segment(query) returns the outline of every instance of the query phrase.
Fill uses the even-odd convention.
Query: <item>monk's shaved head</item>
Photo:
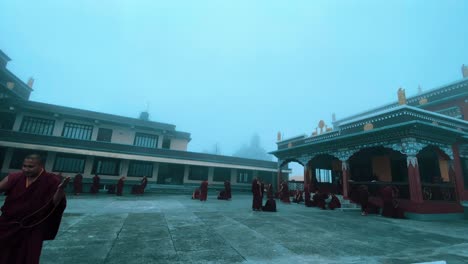
[[[44,164],[44,158],[40,155],[36,153],[32,154],[30,154],[25,157],[25,160],[29,160],[37,162],[40,166],[43,166]]]

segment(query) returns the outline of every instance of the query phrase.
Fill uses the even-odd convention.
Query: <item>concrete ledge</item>
[[[438,221],[457,220],[461,220],[465,219],[465,214],[461,213],[456,213],[436,214],[421,214],[415,213],[405,212],[405,216],[409,219],[424,221]]]

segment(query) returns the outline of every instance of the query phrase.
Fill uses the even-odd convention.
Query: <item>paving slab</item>
[[[44,242],[41,263],[196,263],[409,263],[441,261],[448,263],[468,263],[468,220],[440,221],[422,221],[402,219],[390,219],[375,215],[361,216],[359,211],[333,211],[307,207],[303,205],[278,203],[278,212],[255,212],[251,210],[252,196],[244,194],[235,195],[231,201],[220,201],[210,196],[206,202],[193,200],[187,195],[152,194],[140,196],[84,195],[68,197],[68,204],[56,240]]]

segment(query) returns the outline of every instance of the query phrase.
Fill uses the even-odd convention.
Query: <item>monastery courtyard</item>
[[[104,194],[96,195],[68,196],[68,206],[64,214],[60,230],[55,240],[45,242],[40,263],[127,263],[305,263],[408,263],[438,261],[449,263],[468,263],[468,220],[436,222],[384,218],[378,215],[360,216],[360,210],[329,211],[295,204],[286,205],[278,202],[278,212],[252,212],[251,207],[251,195],[234,193],[233,201],[221,201],[210,195],[207,202],[192,200],[188,195],[148,194],[141,196],[128,195],[119,197]]]

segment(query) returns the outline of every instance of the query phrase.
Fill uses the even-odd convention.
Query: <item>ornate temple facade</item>
[[[189,133],[176,130],[176,125],[150,121],[147,113],[143,112],[140,118],[132,118],[44,103],[29,100],[33,84],[32,78],[26,84],[6,68],[9,57],[0,50],[0,176],[5,176],[10,172],[20,170],[24,156],[32,152],[38,152],[46,157],[45,170],[68,176],[82,174],[84,183],[89,185],[94,174],[101,176],[101,183],[113,184],[124,175],[129,183],[138,183],[143,176],[147,176],[150,188],[168,188],[172,186],[177,190],[190,189],[195,186],[199,186],[201,181],[207,179],[212,187],[222,189],[225,180],[230,180],[233,190],[249,190],[253,177],[258,177],[267,182],[276,183],[277,166],[276,162],[201,153],[187,151],[191,137]]]
[[[322,120],[311,136],[305,135],[278,141],[276,151],[272,152],[278,159],[279,168],[293,161],[304,165],[304,181],[320,189],[341,194],[346,200],[360,185],[367,185],[371,195],[371,202],[381,205],[380,190],[389,184],[399,191],[398,203],[410,218],[449,217],[460,218],[464,216],[464,205],[468,199],[468,80],[463,67],[464,79],[420,93],[416,96],[406,98],[404,90],[400,88],[397,102],[380,107],[339,120],[333,120],[333,128],[327,128]]]

